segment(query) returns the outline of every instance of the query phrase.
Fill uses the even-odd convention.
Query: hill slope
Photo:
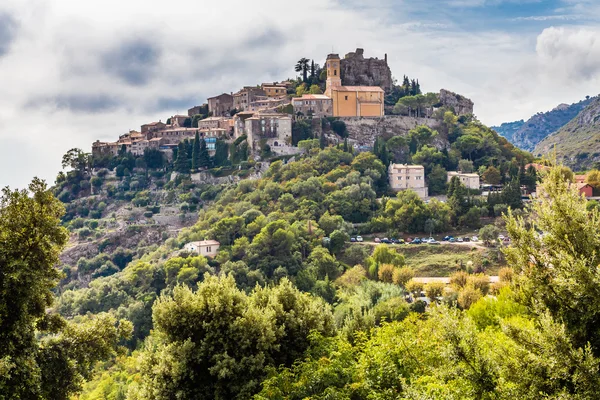
[[[594,98],[589,105],[567,124],[554,134],[549,136],[535,146],[534,154],[539,155],[545,155],[556,149],[557,158],[569,166],[578,169],[589,167],[594,162],[600,161],[600,98]]]
[[[570,105],[565,104],[561,104],[549,112],[539,113],[535,115],[525,122],[519,121],[504,123],[498,127],[491,127],[497,132],[506,138],[518,147],[528,151],[532,151],[538,143],[564,126],[592,102],[594,98],[590,98]]]

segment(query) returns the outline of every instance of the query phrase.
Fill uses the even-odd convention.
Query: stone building
[[[141,134],[145,134],[149,132],[153,132],[165,129],[166,125],[167,124],[163,123],[159,120],[158,122],[154,122],[142,125],[141,128]]]
[[[320,94],[305,94],[301,97],[292,98],[292,105],[294,109],[294,114],[298,115],[300,113],[304,116],[312,116],[318,118],[330,117],[333,116],[333,100],[328,96]]]
[[[279,97],[286,96],[287,94],[287,89],[285,86],[281,85],[266,84],[262,84],[261,87],[262,89],[268,97]]]
[[[372,58],[364,59],[364,49],[358,48],[355,52],[351,52],[345,55],[344,59],[341,60],[341,78],[344,85],[353,86],[379,86],[385,91],[391,90],[393,83],[391,70],[388,65],[387,60],[387,54],[385,54],[384,59]]]
[[[189,109],[188,112],[188,116],[191,117],[192,117],[199,114],[207,114],[208,112],[208,105],[209,104],[205,103],[199,106],[195,106]]]
[[[264,90],[259,87],[249,86],[245,87],[233,95],[233,107],[238,111],[244,111],[248,110],[249,105],[258,98],[262,97],[266,97]]]
[[[400,191],[410,189],[417,193],[421,199],[428,197],[428,189],[425,183],[424,167],[420,165],[390,164],[389,168],[388,168],[389,182],[391,189],[397,192]]]
[[[466,188],[471,189],[480,189],[480,178],[478,174],[474,173],[465,173],[453,171],[449,171],[447,174],[447,182],[450,182],[453,177],[458,177],[461,182]]]
[[[325,95],[333,100],[333,117],[380,117],[384,116],[384,90],[378,86],[342,86],[342,80],[340,74],[340,59],[338,54],[329,54],[327,58],[326,69],[327,67],[327,78]]]
[[[212,113],[212,116],[229,116],[231,111],[234,107],[234,97],[230,94],[224,93],[222,94],[208,99],[208,107],[209,113]]]
[[[170,125],[173,127],[184,127],[185,123],[185,122],[189,117],[186,115],[175,115],[170,118]]]
[[[256,153],[261,153],[261,141],[270,146],[272,152],[279,155],[292,154],[297,153],[298,149],[292,146],[292,118],[288,115],[272,113],[257,113],[253,116],[244,120],[244,132],[247,136],[247,139],[250,150]]]
[[[227,130],[231,128],[231,124],[232,118],[220,117],[211,117],[198,121],[198,129],[215,129],[219,128],[222,129]]]
[[[247,111],[259,111],[263,110],[268,111],[275,111],[279,107],[290,103],[286,96],[276,98],[272,97],[260,96],[250,103],[247,108]]]

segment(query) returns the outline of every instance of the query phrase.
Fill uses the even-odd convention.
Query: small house
[[[184,250],[198,254],[207,257],[213,257],[217,255],[218,250],[220,246],[220,242],[213,240],[206,240],[204,241],[199,241],[187,243],[184,247]]]

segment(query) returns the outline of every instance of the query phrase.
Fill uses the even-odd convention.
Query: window
[[[407,175],[406,180],[410,180],[410,176],[408,176]]]
[[[348,96],[345,96],[345,100],[348,100]]]
[[[402,180],[402,178],[400,175],[397,180],[400,181]]]
[[[212,250],[213,249],[209,246],[207,246],[206,251],[208,253],[210,253]]]
[[[337,70],[334,70],[334,76],[337,76]]]

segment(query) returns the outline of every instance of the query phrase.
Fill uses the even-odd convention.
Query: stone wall
[[[390,90],[393,84],[391,71],[387,63],[387,54],[384,59],[372,58],[365,59],[363,55],[365,50],[359,48],[354,52],[346,54],[344,59],[341,60],[341,76],[343,85],[352,86],[379,86],[386,91]]]
[[[406,136],[410,130],[421,125],[426,125],[433,129],[438,129],[439,123],[437,120],[429,118],[419,118],[404,116],[386,116],[382,118],[339,118],[345,122],[349,136],[349,143],[359,148],[366,147],[364,148],[372,147],[377,136],[386,139],[396,136]]]
[[[449,107],[453,109],[457,115],[466,115],[473,114],[474,104],[471,100],[461,95],[449,91],[442,88],[439,95],[440,103],[444,106]]]

